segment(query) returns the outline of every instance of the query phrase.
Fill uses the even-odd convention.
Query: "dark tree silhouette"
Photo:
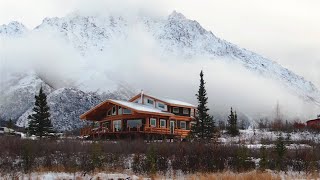
[[[43,92],[43,88],[41,87],[38,95],[35,96],[36,102],[35,100],[35,105],[33,109],[34,113],[28,116],[29,122],[29,124],[28,131],[30,135],[35,135],[40,137],[41,139],[43,136],[47,136],[50,134],[49,133],[53,132],[53,129],[50,118],[49,108],[47,104],[47,97],[45,93]]]

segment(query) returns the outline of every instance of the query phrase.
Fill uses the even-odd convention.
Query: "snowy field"
[[[193,179],[191,180],[200,179],[230,180],[249,179],[277,179],[281,180],[292,179],[299,180],[320,179],[319,173],[309,174],[294,172],[276,172],[269,170],[264,171],[266,172],[250,171],[252,172],[237,173],[229,172],[229,171],[218,173],[207,173],[185,174],[181,174],[173,177],[171,176],[155,175],[147,177],[145,176],[141,176],[131,175],[119,173],[97,173],[92,175],[88,174],[78,173],[73,173],[51,172],[46,172],[26,174],[6,175],[0,175],[1,180],[13,179],[24,180],[135,180],[142,179],[140,180],[163,179]]]
[[[260,148],[263,144],[267,147],[271,147],[274,145],[272,144],[268,144],[268,140],[269,142],[274,141],[276,141],[280,134],[280,132],[274,131],[270,131],[258,129],[254,129],[250,128],[245,130],[240,130],[240,135],[235,137],[231,137],[228,135],[222,133],[221,137],[217,140],[220,142],[226,144],[241,144],[245,145],[249,148]],[[307,131],[300,131],[298,132],[293,132],[289,133],[281,132],[283,138],[288,142],[287,147],[287,148],[292,149],[301,148],[305,148],[312,147],[308,145],[301,142],[308,142],[319,143],[320,141],[320,134]],[[300,142],[297,145],[296,142]]]

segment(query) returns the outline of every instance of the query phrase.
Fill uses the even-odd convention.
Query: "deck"
[[[87,127],[80,129],[80,135],[82,136],[101,137],[99,136],[112,135],[131,134],[140,134],[159,135],[165,135],[178,137],[185,138],[189,134],[190,130],[182,129],[174,129],[172,133],[170,129],[170,128],[147,127],[141,128],[143,127],[137,128],[127,128],[127,129],[123,131],[119,131],[115,132],[111,131],[107,128],[102,127],[98,128]]]

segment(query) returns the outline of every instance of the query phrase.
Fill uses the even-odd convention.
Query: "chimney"
[[[141,93],[141,104],[144,104],[143,99],[143,91],[142,89],[140,95]]]

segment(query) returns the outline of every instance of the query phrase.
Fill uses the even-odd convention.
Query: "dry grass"
[[[220,173],[202,174],[197,174],[191,175],[186,177],[186,179],[195,180],[209,180],[207,179],[214,180],[258,180],[279,180],[281,179],[279,175],[277,175],[267,172],[263,172],[251,171],[253,172],[239,173],[226,172]]]
[[[320,180],[320,177],[318,173],[310,174],[307,175],[303,173],[301,174],[296,173],[292,173],[286,174],[282,172],[280,173],[269,171],[271,172],[263,172],[255,171],[240,173],[235,173],[228,171],[224,172],[218,173],[199,173],[188,175],[183,175],[169,178],[170,179],[181,180],[179,179],[192,180],[283,180],[291,179],[300,180]],[[77,173],[73,174],[72,173],[54,172],[56,173],[50,172],[51,173],[56,174],[55,178],[56,180],[69,179],[81,180],[92,179],[116,179],[117,176],[107,175],[111,172],[98,173],[90,174],[85,175],[81,173]],[[17,173],[14,177],[9,175],[3,176],[0,173],[0,179],[8,180],[13,179],[18,179],[22,177],[26,178],[37,179],[43,179],[44,175],[49,172],[36,172],[38,173],[25,174]],[[124,173],[128,175],[120,174],[121,178],[127,177],[131,177],[133,179],[139,178],[140,179],[149,179],[153,180],[164,179],[169,179],[167,177],[159,175],[149,176],[136,176],[131,173]],[[119,173],[114,173],[117,174]]]

